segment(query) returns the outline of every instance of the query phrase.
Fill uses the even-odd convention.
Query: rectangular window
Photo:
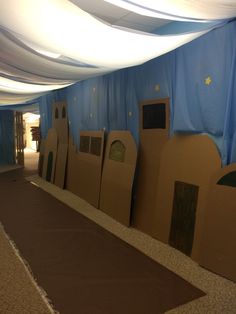
[[[89,153],[90,145],[90,137],[88,136],[80,136],[80,144],[79,151],[85,153]]]
[[[159,104],[154,104],[144,105],[143,108],[143,129],[165,129],[166,127],[166,107],[165,103],[157,103]]]

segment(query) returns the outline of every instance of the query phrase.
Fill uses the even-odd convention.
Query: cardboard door
[[[53,152],[50,151],[48,155],[47,165],[46,180],[46,181],[51,182],[52,178],[53,162]]]
[[[45,145],[45,141],[46,140],[42,139],[40,145],[39,161],[38,162],[38,174],[41,178],[43,173],[44,155]]]
[[[175,183],[175,189],[173,203],[173,207],[171,225],[169,240],[169,244],[179,250],[188,255],[191,254],[194,235],[195,219],[196,207],[197,209],[198,194],[199,186],[177,181]]]
[[[55,129],[52,128],[48,130],[48,133],[45,142],[44,152],[43,165],[42,178],[52,183],[54,182],[54,178],[56,165],[57,154],[58,140],[57,133]]]

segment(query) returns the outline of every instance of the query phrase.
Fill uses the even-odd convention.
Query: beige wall
[[[26,146],[26,148],[28,148],[32,149],[36,151],[36,141],[32,141],[31,127],[35,126],[39,126],[39,120],[33,121],[35,122],[30,122],[25,119],[24,121],[25,131],[24,138]]]

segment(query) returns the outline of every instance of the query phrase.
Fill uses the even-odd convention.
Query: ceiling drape
[[[172,50],[206,33],[236,15],[236,1],[153,1],[149,0],[141,1],[125,1],[142,7],[145,1],[145,5],[149,10],[161,12],[162,17],[176,21],[181,17],[187,20],[195,20],[191,25],[191,31],[188,23],[184,22],[180,31],[176,33],[173,30],[162,35],[138,32],[134,30],[117,28],[104,22],[81,10],[68,0],[7,0],[1,0],[0,19],[0,104],[15,104],[30,100],[46,92],[68,86],[75,82],[123,68],[141,64]]]

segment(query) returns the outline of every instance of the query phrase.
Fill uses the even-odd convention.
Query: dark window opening
[[[47,168],[46,177],[46,181],[51,182],[52,171],[53,165],[53,152],[49,152],[48,157]]]
[[[227,186],[236,187],[236,171],[233,171],[229,173],[222,177],[217,183],[218,185],[222,185]]]
[[[90,153],[94,155],[99,156],[101,155],[102,139],[101,137],[91,137],[91,142]]]
[[[63,105],[62,112],[62,118],[66,118],[66,110],[64,106]]]
[[[89,153],[90,147],[90,137],[88,136],[80,136],[80,144],[79,151],[85,153]]]
[[[166,127],[166,107],[165,103],[157,103],[159,104],[155,104],[145,105],[143,107],[143,129],[165,129]]]

